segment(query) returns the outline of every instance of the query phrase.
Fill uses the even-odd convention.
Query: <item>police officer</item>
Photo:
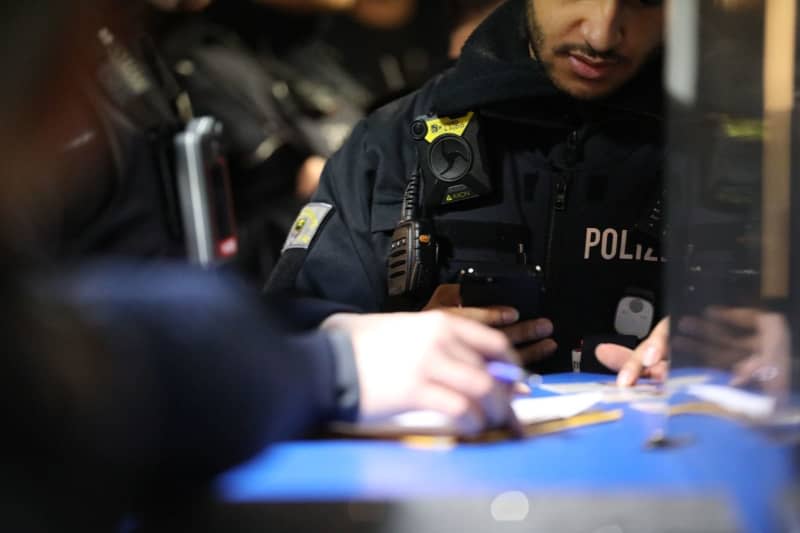
[[[504,328],[530,365],[541,371],[608,371],[594,355],[597,345],[608,342],[633,347],[648,335],[660,316],[662,156],[663,128],[661,65],[664,14],[660,1],[618,0],[565,1],[561,0],[508,0],[478,27],[464,48],[459,62],[416,93],[380,110],[357,127],[349,142],[327,165],[318,194],[302,212],[267,289],[311,294],[374,312],[399,306],[415,308],[457,307],[463,303],[457,285],[466,272],[498,272],[511,266],[541,280],[541,305],[529,317]],[[454,309],[461,314],[484,320],[486,309]],[[397,223],[402,218],[412,230],[405,239]],[[614,371],[625,362],[614,356]],[[515,320],[514,311],[502,308]]]

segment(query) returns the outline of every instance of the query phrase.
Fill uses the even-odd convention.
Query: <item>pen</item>
[[[486,369],[493,378],[498,381],[512,386],[518,383],[525,383],[527,373],[521,368],[513,364],[497,361],[492,361],[486,364]],[[518,419],[511,403],[508,403],[508,424],[513,438],[520,439],[526,436],[523,426]]]
[[[522,384],[526,386],[530,389],[534,389],[542,384],[542,376],[537,374],[530,374],[520,367],[514,364],[498,361],[492,361],[487,363],[486,367],[489,374],[497,380],[509,384]]]

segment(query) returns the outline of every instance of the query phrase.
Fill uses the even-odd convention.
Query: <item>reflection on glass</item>
[[[797,335],[800,330],[800,167],[800,122],[796,113],[797,83],[797,6],[795,0],[717,0],[706,2],[670,2],[667,81],[669,100],[668,140],[666,173],[668,213],[665,235],[667,244],[666,304],[670,317],[671,376],[705,375],[707,382],[670,389],[669,416],[663,419],[664,445],[691,441],[700,434],[681,424],[676,415],[705,413],[715,418],[731,418],[751,429],[753,436],[777,445],[800,445],[800,415]],[[759,469],[761,457],[748,455],[737,459],[748,468]],[[657,438],[656,418],[650,417],[647,431]],[[712,426],[718,421],[707,418],[702,423]],[[794,510],[793,516],[800,524],[800,511]]]
[[[788,321],[783,314],[754,308],[709,306],[697,315],[683,315],[675,325],[672,340],[674,350],[679,353],[689,353],[702,360],[705,365],[729,371],[732,375],[731,384],[737,386],[750,386],[786,399],[790,388],[791,339]]]
[[[689,90],[671,90],[668,173],[669,193],[669,229],[668,304],[672,318],[671,367],[713,368],[724,372],[730,384],[773,395],[781,406],[789,403],[792,383],[792,337],[797,279],[790,276],[793,252],[790,247],[791,235],[792,132],[794,125],[796,7],[793,1],[721,1],[696,3],[692,8],[674,6],[673,20],[688,8],[699,11],[694,35],[696,59],[683,65],[696,71],[680,74],[681,64],[671,66],[670,75],[692,85]],[[677,40],[682,29],[672,29],[670,39]]]

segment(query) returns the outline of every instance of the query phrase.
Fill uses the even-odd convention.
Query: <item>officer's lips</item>
[[[573,73],[583,79],[593,81],[601,81],[609,76],[614,69],[619,68],[622,63],[621,59],[594,59],[584,55],[575,53],[570,53],[567,57],[568,62]]]

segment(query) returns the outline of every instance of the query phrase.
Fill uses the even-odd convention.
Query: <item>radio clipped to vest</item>
[[[425,212],[429,213],[438,208],[485,196],[492,192],[492,186],[485,164],[484,149],[481,141],[480,122],[474,111],[458,117],[440,117],[433,115],[428,115],[417,118],[412,124],[411,130],[413,139],[417,142],[418,157],[422,173],[424,196],[423,200]]]
[[[438,246],[434,236],[432,224],[429,220],[420,220],[419,211],[420,173],[418,169],[413,175],[406,188],[401,219],[394,231],[391,242],[388,260],[388,283],[389,295],[393,297],[417,294],[432,287],[436,272]]]

